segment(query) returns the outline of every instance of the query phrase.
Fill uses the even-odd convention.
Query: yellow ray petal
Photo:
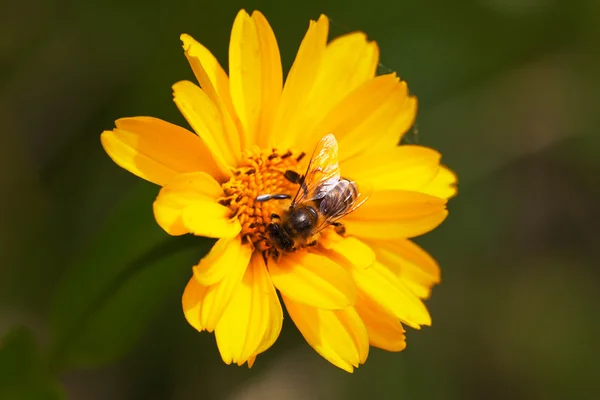
[[[206,202],[198,202],[183,209],[181,219],[188,232],[198,236],[217,238],[232,237],[237,235],[241,230],[241,226],[236,218],[231,219],[231,212],[228,208],[216,203]]]
[[[182,34],[180,38],[182,42],[186,57],[190,60],[190,65],[198,81],[203,89],[216,104],[221,103],[227,106],[227,110],[233,111],[232,103],[229,90],[229,78],[214,55],[205,47],[190,36],[186,34]]]
[[[437,174],[429,184],[419,190],[420,192],[447,199],[454,197],[457,193],[457,187],[458,179],[456,174],[448,168],[442,165],[439,169]]]
[[[144,179],[162,186],[167,184],[176,174],[197,171],[203,171],[219,179],[225,179],[230,173],[219,169],[209,150],[198,137],[188,130],[161,120],[149,117],[135,117],[116,120],[116,129],[109,131],[104,131],[101,136],[101,142],[106,152],[119,166]]]
[[[357,87],[371,79],[374,78],[379,61],[379,48],[375,41],[367,41],[367,36],[362,32],[352,32],[333,39],[327,46],[319,72],[319,77],[316,86],[323,84],[327,84],[331,91],[329,96],[325,96],[324,92],[322,98],[329,98],[332,105],[337,103],[349,93]]]
[[[201,88],[189,81],[181,81],[173,85],[173,89],[174,101],[180,111],[184,116],[190,125],[210,150],[221,170],[228,171],[233,167],[237,166],[239,158],[231,148],[228,142],[228,133],[225,131],[219,111],[213,102]]]
[[[268,266],[273,282],[280,292],[294,301],[324,309],[343,309],[355,302],[355,287],[348,273],[344,268],[325,256],[303,251],[292,255],[286,255],[277,262],[270,260]]]
[[[287,76],[276,115],[275,124],[267,144],[274,146],[278,145],[282,148],[288,148],[296,143],[301,131],[296,125],[303,119],[303,115],[297,111],[302,110],[306,107],[309,100],[310,89],[314,85],[316,77],[315,71],[319,69],[326,47],[329,28],[329,19],[322,14],[317,21],[310,21],[308,30],[302,41],[293,64]]]
[[[262,294],[264,296],[266,292],[268,295],[269,307],[271,318],[260,344],[253,355],[248,361],[249,369],[254,362],[257,355],[262,353],[269,349],[276,341],[281,331],[283,322],[283,312],[281,304],[268,270],[261,255],[255,252],[253,261],[260,269],[260,279],[262,283],[262,287],[266,287]]]
[[[386,151],[391,147],[398,145],[404,135],[413,125],[417,115],[418,102],[416,96],[407,96],[402,100],[398,100],[398,105],[400,106],[394,119],[387,130],[381,133],[371,145],[363,149],[373,154],[378,154]],[[406,85],[405,81],[400,83]]]
[[[202,325],[207,331],[212,332],[222,316],[224,311],[241,285],[242,280],[250,262],[252,253],[252,249],[247,245],[239,244],[245,248],[231,250],[238,256],[235,258],[231,258],[227,274],[217,283],[208,287],[204,297],[200,315],[200,320]],[[231,246],[236,246],[238,242],[233,242]]]
[[[215,330],[216,340],[222,357],[225,363],[229,364],[233,362],[241,365],[253,358],[259,353],[269,348],[276,340],[281,330],[283,318],[282,308],[261,255],[257,253],[252,259],[243,279],[233,295],[228,305],[216,326]]]
[[[399,319],[363,295],[359,295],[357,299],[357,303],[355,307],[367,330],[369,338],[370,345],[376,347],[389,351],[395,352],[404,350],[406,346],[404,331]]]
[[[185,317],[189,324],[199,331],[203,331],[204,329],[200,319],[200,312],[204,296],[206,292],[206,287],[200,285],[196,279],[192,276],[185,288],[182,298],[182,306]]]
[[[158,224],[168,233],[172,235],[181,235],[187,233],[192,233],[200,236],[213,237],[232,237],[237,235],[241,229],[238,219],[231,219],[231,210],[217,203],[217,198],[223,194],[221,187],[212,177],[202,171],[184,174],[180,174],[173,178],[168,185],[163,187],[153,205],[154,214]]]
[[[267,146],[266,139],[270,134],[273,121],[274,113],[277,108],[282,89],[282,70],[279,50],[275,36],[268,22],[260,12],[256,11],[250,16],[242,9],[236,17],[232,30],[229,52],[230,87],[233,104],[242,124],[246,147],[256,144],[263,147]]]
[[[376,43],[367,41],[366,35],[361,32],[355,32],[336,38],[327,45],[313,85],[308,84],[306,104],[301,108],[300,125],[291,128],[298,129],[297,141],[302,149],[312,149],[325,134],[337,131],[327,130],[332,127],[327,123],[323,125],[318,123],[336,110],[340,114],[339,108],[350,106],[344,100],[348,95],[367,82],[373,80],[379,59],[379,49]],[[361,111],[362,120],[366,119],[365,114],[370,115],[369,111],[364,111],[364,107],[373,110],[373,103],[361,102],[362,107],[354,108],[354,110]],[[382,101],[379,97],[372,96],[374,101]],[[339,103],[345,103],[341,107]]]
[[[367,331],[356,311],[353,307],[334,311],[315,308],[298,303],[286,297],[282,296],[289,314],[305,339],[320,355],[336,366],[348,372],[352,372],[358,366],[366,361],[369,349],[369,340]]]
[[[211,52],[187,34],[182,34],[180,38],[182,41],[186,57],[199,83],[203,90],[208,96],[218,111],[218,114],[221,119],[224,131],[226,134],[223,140],[228,144],[228,148],[235,159],[239,160],[242,152],[242,144],[240,141],[241,131],[242,131],[240,122],[235,113],[230,95],[230,84],[229,79],[217,60]]]
[[[331,109],[320,123],[311,131],[307,131],[307,140],[312,144],[317,143],[319,139],[328,133],[334,133],[339,142],[340,150],[340,162],[371,147],[386,136],[391,129],[395,129],[395,125],[399,115],[405,111],[405,107],[408,97],[408,90],[405,82],[401,82],[393,73],[372,78],[356,88],[345,97]],[[397,137],[400,137],[401,132],[396,132]]]
[[[386,310],[408,325],[417,329],[422,325],[431,325],[431,320],[430,315],[422,301],[409,290],[397,276],[378,262],[376,262],[371,267],[366,269],[360,268],[351,268],[350,271],[359,291]]]
[[[447,215],[446,200],[416,192],[397,190],[384,190],[382,191],[374,191],[365,203],[355,211],[346,217],[343,222],[347,233],[352,236],[363,238],[382,239],[414,237],[430,231],[443,222]]]
[[[367,243],[374,249],[377,256],[377,260],[383,265],[388,268],[416,295],[421,298],[428,298],[430,294],[432,286],[440,282],[441,278],[441,272],[438,264],[427,252],[410,240],[400,240],[391,241],[387,240],[368,241]]]
[[[201,260],[199,264],[193,267],[194,275],[197,281],[204,286],[209,286],[220,282],[230,271],[230,266],[235,263],[241,258],[245,260],[250,258],[253,249],[249,246],[242,245],[242,237],[238,235],[230,238],[223,238],[218,240],[207,255]]]
[[[419,191],[423,188],[428,187],[436,176],[440,168],[439,162],[441,157],[440,153],[427,147],[412,145],[390,146],[386,152],[374,153],[370,152],[361,154],[343,163],[340,163],[340,167],[346,177],[358,182],[360,189],[361,183],[365,183],[373,190],[400,190]]]
[[[352,237],[344,237],[332,232],[322,234],[320,242],[323,247],[334,252],[343,257],[356,267],[363,268],[369,267],[376,259],[375,254],[370,247],[356,238]]]
[[[261,354],[270,348],[278,338],[282,328],[283,320],[283,313],[280,301],[278,297],[271,279],[267,272],[267,276],[263,276],[260,278],[268,281],[270,291],[272,287],[272,293],[269,294],[269,308],[271,313],[270,322],[259,346],[255,351],[255,355]],[[249,366],[251,366],[249,360]]]

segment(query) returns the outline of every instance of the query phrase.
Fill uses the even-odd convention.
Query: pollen
[[[305,156],[305,152],[295,152],[290,150],[282,152],[277,149],[269,151],[255,149],[247,153],[239,167],[233,171],[233,175],[230,180],[222,184],[224,195],[218,202],[232,209],[232,216],[238,219],[242,226],[241,234],[244,241],[253,245],[256,250],[263,251],[268,249],[272,246],[265,232],[266,226],[270,223],[272,214],[279,214],[290,205],[291,199],[274,199],[262,202],[256,201],[257,196],[267,194],[284,194],[293,198],[297,192],[299,186],[286,178],[286,172],[291,171],[300,174]]]

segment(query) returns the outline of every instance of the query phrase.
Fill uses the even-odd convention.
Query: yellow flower
[[[183,293],[183,311],[189,323],[199,331],[214,332],[224,363],[253,364],[257,355],[267,350],[276,340],[282,327],[283,313],[278,291],[289,314],[308,343],[328,361],[349,372],[366,361],[370,346],[396,352],[406,348],[403,324],[417,329],[432,322],[423,300],[429,296],[431,287],[440,281],[439,265],[423,250],[409,239],[434,229],[447,217],[446,200],[455,194],[456,175],[440,164],[440,153],[417,145],[398,145],[403,134],[410,128],[416,115],[417,99],[408,93],[407,85],[393,74],[375,76],[379,58],[379,48],[361,32],[351,33],[327,42],[329,25],[325,15],[311,22],[284,85],[277,41],[265,17],[259,11],[249,15],[242,9],[233,23],[229,52],[229,77],[207,49],[186,34],[181,36],[185,54],[200,85],[184,80],[173,85],[175,103],[196,133],[152,117],[118,119],[115,130],[102,132],[101,141],[107,153],[117,164],[140,177],[163,187],[153,205],[156,221],[169,235],[191,234],[219,239],[211,250],[193,269],[193,275]],[[303,174],[316,144],[331,132],[339,143],[339,167],[343,176],[356,182],[359,188],[370,186],[370,197],[358,209],[340,220],[342,227],[326,226],[314,246],[298,248],[295,252],[273,252],[273,243],[265,232],[273,213],[281,215],[289,208],[290,200],[255,201],[260,194],[296,195],[299,185],[285,178],[286,170]]]

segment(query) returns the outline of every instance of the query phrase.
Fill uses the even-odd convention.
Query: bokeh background
[[[0,399],[362,399],[591,399],[600,396],[599,339],[600,271],[600,101],[600,2],[593,0],[433,0],[226,1],[94,0],[84,1],[4,0],[0,6],[0,323]],[[440,149],[444,162],[459,172],[460,195],[449,203],[450,216],[440,228],[418,240],[438,259],[443,269],[443,281],[428,302],[435,323],[419,332],[408,330],[408,348],[400,354],[372,350],[367,363],[350,376],[325,362],[304,341],[288,317],[279,341],[250,369],[223,365],[211,334],[197,334],[182,317],[180,298],[192,265],[211,243],[193,237],[170,242],[153,220],[151,205],[158,189],[118,168],[103,152],[98,136],[121,116],[150,115],[187,126],[172,102],[171,85],[179,80],[194,78],[181,49],[179,33],[191,33],[226,64],[230,26],[239,8],[261,10],[269,20],[279,40],[285,71],[289,68],[309,21],[325,12],[331,19],[332,36],[362,29],[381,46],[381,72],[397,71],[420,100],[420,116],[406,140]]]

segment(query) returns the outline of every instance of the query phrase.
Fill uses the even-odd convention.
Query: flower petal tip
[[[180,36],[180,39],[182,43],[182,46],[185,52],[187,53],[191,45],[191,44],[194,40],[190,35],[186,33],[182,33]]]

